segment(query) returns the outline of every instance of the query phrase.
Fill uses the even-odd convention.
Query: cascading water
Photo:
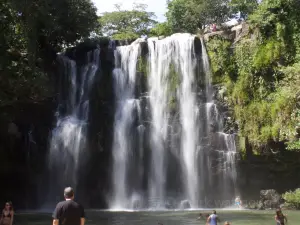
[[[56,127],[53,129],[50,144],[49,161],[51,181],[51,188],[50,192],[53,200],[53,196],[61,196],[61,192],[65,186],[70,185],[76,188],[79,168],[79,166],[83,158],[81,158],[81,154],[86,146],[88,115],[89,117],[90,93],[94,82],[94,78],[99,67],[100,48],[96,50],[89,52],[86,57],[86,61],[83,66],[76,65],[76,62],[63,55],[59,56],[60,67],[61,69],[59,90],[58,107],[56,114],[57,120]]]
[[[165,156],[166,156],[168,131],[170,115],[169,114],[169,108],[170,98],[168,90],[171,72],[169,68],[174,67],[173,76],[179,76],[181,83],[178,96],[180,107],[180,117],[182,128],[182,133],[180,154],[182,168],[184,175],[184,188],[186,197],[191,200],[191,207],[197,207],[198,192],[197,190],[198,184],[197,161],[196,152],[197,154],[197,114],[196,91],[194,87],[196,62],[194,56],[194,42],[195,36],[188,34],[176,34],[161,40],[154,38],[148,40],[149,58],[150,69],[149,74],[149,92],[152,120],[151,134],[152,162],[150,181],[150,199],[156,199],[160,202],[159,207],[165,207],[165,203],[161,204],[164,200],[165,196],[166,169]]]
[[[173,49],[169,49],[170,45],[170,40],[160,41],[156,38],[148,39],[149,57],[149,77],[148,81],[149,85],[149,95],[152,120],[150,135],[150,143],[152,151],[151,158],[151,171],[149,179],[149,187],[150,189],[149,198],[151,202],[150,207],[153,208],[164,208],[165,186],[165,178],[166,174],[165,161],[165,149],[168,127],[168,95],[167,97],[168,82],[169,66],[172,60],[171,55],[163,54]]]
[[[190,206],[194,208],[198,207],[199,192],[198,189],[198,171],[197,167],[198,163],[197,153],[198,137],[197,126],[198,119],[197,117],[199,108],[198,108],[196,99],[195,78],[195,69],[196,63],[194,55],[194,42],[195,36],[189,35],[180,35],[176,42],[177,53],[176,57],[179,63],[181,78],[180,95],[179,99],[181,120],[182,125],[182,129],[181,152],[182,152],[184,177],[186,177],[185,184],[185,193],[186,197],[190,202]]]
[[[195,36],[188,34],[176,34],[163,39],[149,38],[146,45],[148,52],[146,67],[148,68],[146,77],[147,81],[147,95],[145,104],[141,104],[141,99],[145,97],[136,92],[137,80],[138,60],[142,57],[142,40],[138,40],[129,46],[118,47],[116,53],[116,68],[114,72],[114,84],[116,99],[116,107],[114,129],[113,154],[113,178],[112,197],[109,203],[111,209],[125,209],[148,208],[154,209],[186,207],[198,208],[203,207],[210,207],[201,200],[210,199],[232,199],[235,193],[234,184],[236,176],[234,155],[236,151],[234,137],[235,136],[223,133],[222,117],[213,99],[214,93],[208,55],[203,41],[197,40],[202,45],[201,54],[201,59],[199,64],[199,53],[195,53]],[[199,73],[199,65],[202,69]],[[176,194],[171,196],[171,192]],[[170,197],[174,200],[169,201]]]
[[[112,174],[113,172],[112,193],[110,207],[115,210],[127,208],[133,208],[134,201],[130,200],[135,197],[130,185],[129,178],[130,172],[129,174],[130,159],[133,159],[133,154],[134,142],[132,128],[136,118],[139,115],[135,115],[136,111],[139,111],[139,101],[135,97],[136,73],[137,60],[140,53],[139,39],[137,41],[128,46],[119,46],[115,51],[115,55],[116,67],[113,72],[114,80],[114,88],[116,103],[116,107],[114,127],[113,154],[113,163]],[[142,129],[140,126],[136,129]]]
[[[115,67],[113,71],[114,115],[112,149],[111,176],[111,192],[107,199],[109,207],[114,210],[135,209],[146,209],[217,207],[221,205],[208,205],[202,200],[232,200],[236,194],[235,185],[236,176],[235,163],[236,148],[234,135],[223,133],[222,112],[218,110],[218,104],[214,97],[214,90],[208,55],[203,41],[190,34],[175,34],[164,39],[150,38],[146,41],[140,38],[130,45],[116,47],[114,56],[115,62]],[[63,55],[58,57],[62,68],[60,93],[56,127],[53,131],[50,144],[49,160],[52,178],[51,182],[52,196],[59,195],[64,186],[69,185],[76,187],[79,172],[82,168],[81,162],[86,158],[87,134],[87,126],[89,122],[90,94],[99,65],[100,49],[88,53],[85,62],[79,64]],[[110,42],[109,47],[114,49],[117,42]]]

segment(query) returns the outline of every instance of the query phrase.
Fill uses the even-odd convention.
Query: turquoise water
[[[156,225],[160,222],[164,225],[203,225],[205,224],[204,220],[196,220],[200,212],[207,213],[211,212],[206,210],[192,211],[169,211],[161,212],[155,211],[151,212],[147,211],[143,212],[113,212],[92,210],[86,212],[87,219],[86,224],[89,225]],[[221,220],[221,225],[227,220],[233,225],[275,225],[274,216],[274,211],[261,211],[239,210],[235,211],[223,210],[216,210]],[[50,225],[52,220],[50,213],[16,213],[15,224],[18,225]],[[300,225],[300,211],[286,211],[283,213],[287,214],[289,220],[288,225]]]

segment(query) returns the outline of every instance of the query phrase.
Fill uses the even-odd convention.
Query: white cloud
[[[135,3],[143,3],[148,5],[147,11],[150,11],[155,13],[158,21],[165,21],[165,19],[164,15],[166,11],[166,0],[92,0],[95,4],[98,9],[98,13],[109,12],[113,11],[115,10],[114,5],[118,3],[121,3],[123,8],[126,9],[131,9],[134,2]]]

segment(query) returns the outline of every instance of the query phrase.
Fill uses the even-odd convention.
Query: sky
[[[166,4],[166,0],[92,0],[95,4],[98,9],[98,13],[100,14],[104,12],[109,12],[114,11],[114,5],[118,3],[121,3],[123,8],[126,9],[132,9],[133,2],[134,3],[143,3],[148,5],[147,11],[155,13],[157,17],[156,19],[160,22],[166,21],[165,20],[165,18],[164,13],[165,15],[167,5]]]

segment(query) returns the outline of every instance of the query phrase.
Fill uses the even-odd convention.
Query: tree
[[[168,2],[168,7],[167,18],[174,32],[189,32],[193,33],[197,32],[197,29],[202,29],[206,25],[213,23],[220,23],[225,21],[228,17],[229,13],[229,9],[228,4],[229,0],[173,0]]]
[[[258,1],[256,0],[232,0],[230,3],[231,8],[233,13],[236,13],[240,12],[242,18],[246,19],[249,14],[253,13],[255,9],[256,9],[258,5]]]
[[[151,36],[168,36],[172,34],[172,28],[168,22],[162,22],[164,23],[159,23],[154,26],[151,30],[150,32]]]
[[[41,0],[10,0],[10,1],[17,12],[18,11],[22,18],[24,33],[27,33],[29,40],[34,36],[36,37],[43,36],[47,37],[48,42],[55,46],[68,45],[74,44],[78,40],[89,36],[91,32],[95,30],[98,25],[97,21],[98,17],[96,13],[97,9],[90,0],[47,0],[49,1]]]
[[[131,39],[135,39],[143,35],[148,35],[152,27],[157,23],[154,19],[155,19],[155,13],[146,11],[147,5],[143,4],[133,4],[133,10],[122,10],[120,5],[116,5],[116,11],[110,12],[105,12],[101,17],[99,22],[100,22],[102,29],[102,33],[117,40]]]
[[[49,93],[50,85],[49,78],[45,72],[52,64],[56,56],[56,52],[61,51],[66,47],[74,44],[78,41],[86,37],[99,26],[96,9],[90,0],[1,0],[0,9],[0,78],[0,104],[8,104],[13,101],[20,100],[35,100],[45,98]]]

